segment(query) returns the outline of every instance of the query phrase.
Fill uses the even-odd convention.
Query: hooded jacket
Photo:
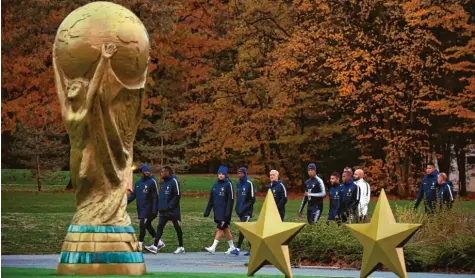
[[[230,223],[231,219],[232,211],[234,200],[234,190],[231,181],[227,176],[228,172],[227,167],[221,166],[218,171],[218,174],[223,173],[226,177],[224,180],[218,180],[213,186],[210,192],[210,195],[208,203],[204,213],[204,217],[208,217],[212,208],[214,213],[214,222],[220,222],[224,221]]]
[[[128,196],[128,204],[136,199],[138,218],[149,218],[158,212],[158,186],[156,181],[153,176],[146,177],[144,176],[136,182],[133,192]]]
[[[180,191],[180,186],[177,178],[174,174],[162,180],[159,196],[158,210],[161,215],[173,218],[171,219],[181,220],[180,203],[181,194]]]
[[[237,190],[236,203],[235,209],[236,213],[240,218],[246,216],[252,217],[253,211],[253,206],[256,199],[255,194],[255,190],[252,182],[248,179],[247,172],[245,168],[240,168],[240,171],[244,173],[244,177],[239,179],[237,186]]]
[[[437,178],[439,173],[436,169],[430,174],[424,176],[419,186],[418,195],[417,193],[416,202],[414,208],[418,207],[423,197],[425,196],[425,200],[426,204],[433,203],[437,201],[437,194],[436,190],[437,182]]]

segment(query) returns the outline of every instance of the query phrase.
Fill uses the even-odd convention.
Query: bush
[[[422,223],[423,225],[415,235],[406,245],[404,249],[407,271],[429,271],[434,270],[475,272],[475,215],[463,209],[455,208],[451,211],[437,214],[432,216],[417,212],[413,212],[412,208],[398,206],[394,211],[397,223]],[[354,238],[349,229],[343,226],[338,226],[333,222],[327,225],[325,221],[321,221],[316,225],[307,225],[292,242],[290,247],[293,264],[327,264],[347,266],[360,268],[363,249],[359,242]]]
[[[256,176],[258,177],[254,177],[253,181],[255,185],[255,190],[259,192],[267,192],[269,183],[269,178],[265,176]]]
[[[338,265],[341,262],[357,267],[350,262],[360,261],[362,257],[362,248],[357,240],[346,227],[340,226],[331,221],[327,226],[326,221],[320,221],[315,225],[306,225],[303,229],[290,244],[291,256],[295,264],[305,264],[309,262],[316,262],[326,264]]]

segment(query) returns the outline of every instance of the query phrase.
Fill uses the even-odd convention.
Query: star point
[[[395,219],[388,202],[385,192],[383,190],[377,203],[371,222],[366,224],[346,224],[353,234],[364,247],[362,264],[360,272],[360,277],[367,277],[375,270],[379,263],[383,264],[400,277],[407,277],[405,262],[402,248],[407,242],[417,231],[422,226],[419,224],[396,223]]]
[[[248,266],[248,276],[251,276],[266,264],[272,264],[278,269],[287,277],[292,277],[288,244],[305,225],[304,223],[282,222],[270,189],[266,197],[257,222],[236,223],[237,228],[242,232],[244,236],[251,244],[251,254]]]

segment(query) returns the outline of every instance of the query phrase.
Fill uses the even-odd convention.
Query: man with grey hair
[[[444,173],[440,173],[438,176],[439,194],[438,198],[440,203],[440,211],[444,211],[444,204],[446,208],[446,210],[450,210],[452,208],[454,201],[454,196],[452,188],[447,181],[448,179],[447,175]]]
[[[357,214],[359,218],[360,221],[364,221],[366,219],[368,211],[368,206],[370,199],[371,190],[370,186],[364,179],[364,171],[361,169],[356,169],[353,176],[354,178],[354,183],[359,187],[360,193],[360,201],[357,210]]]
[[[270,173],[270,180],[271,182],[268,187],[272,190],[273,195],[282,221],[284,221],[285,213],[285,206],[287,202],[287,194],[286,189],[284,183],[280,180],[279,179],[279,172],[276,170],[271,170]]]

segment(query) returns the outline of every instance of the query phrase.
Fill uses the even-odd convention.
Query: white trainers
[[[148,246],[145,246],[145,249],[152,253],[156,254],[158,252],[158,248],[156,246],[152,245]]]
[[[179,247],[172,253],[174,254],[178,254],[185,253],[185,251],[184,247]]]
[[[138,250],[140,253],[143,249],[143,242],[138,242]]]
[[[158,246],[156,247],[157,249],[157,251],[159,251],[163,248],[165,247],[165,243],[164,242],[160,240]]]
[[[215,253],[215,249],[211,247],[205,247],[205,250],[210,253],[213,254]]]
[[[231,254],[232,250],[233,252],[235,248],[233,247],[229,247],[227,251],[224,253],[228,255]]]

